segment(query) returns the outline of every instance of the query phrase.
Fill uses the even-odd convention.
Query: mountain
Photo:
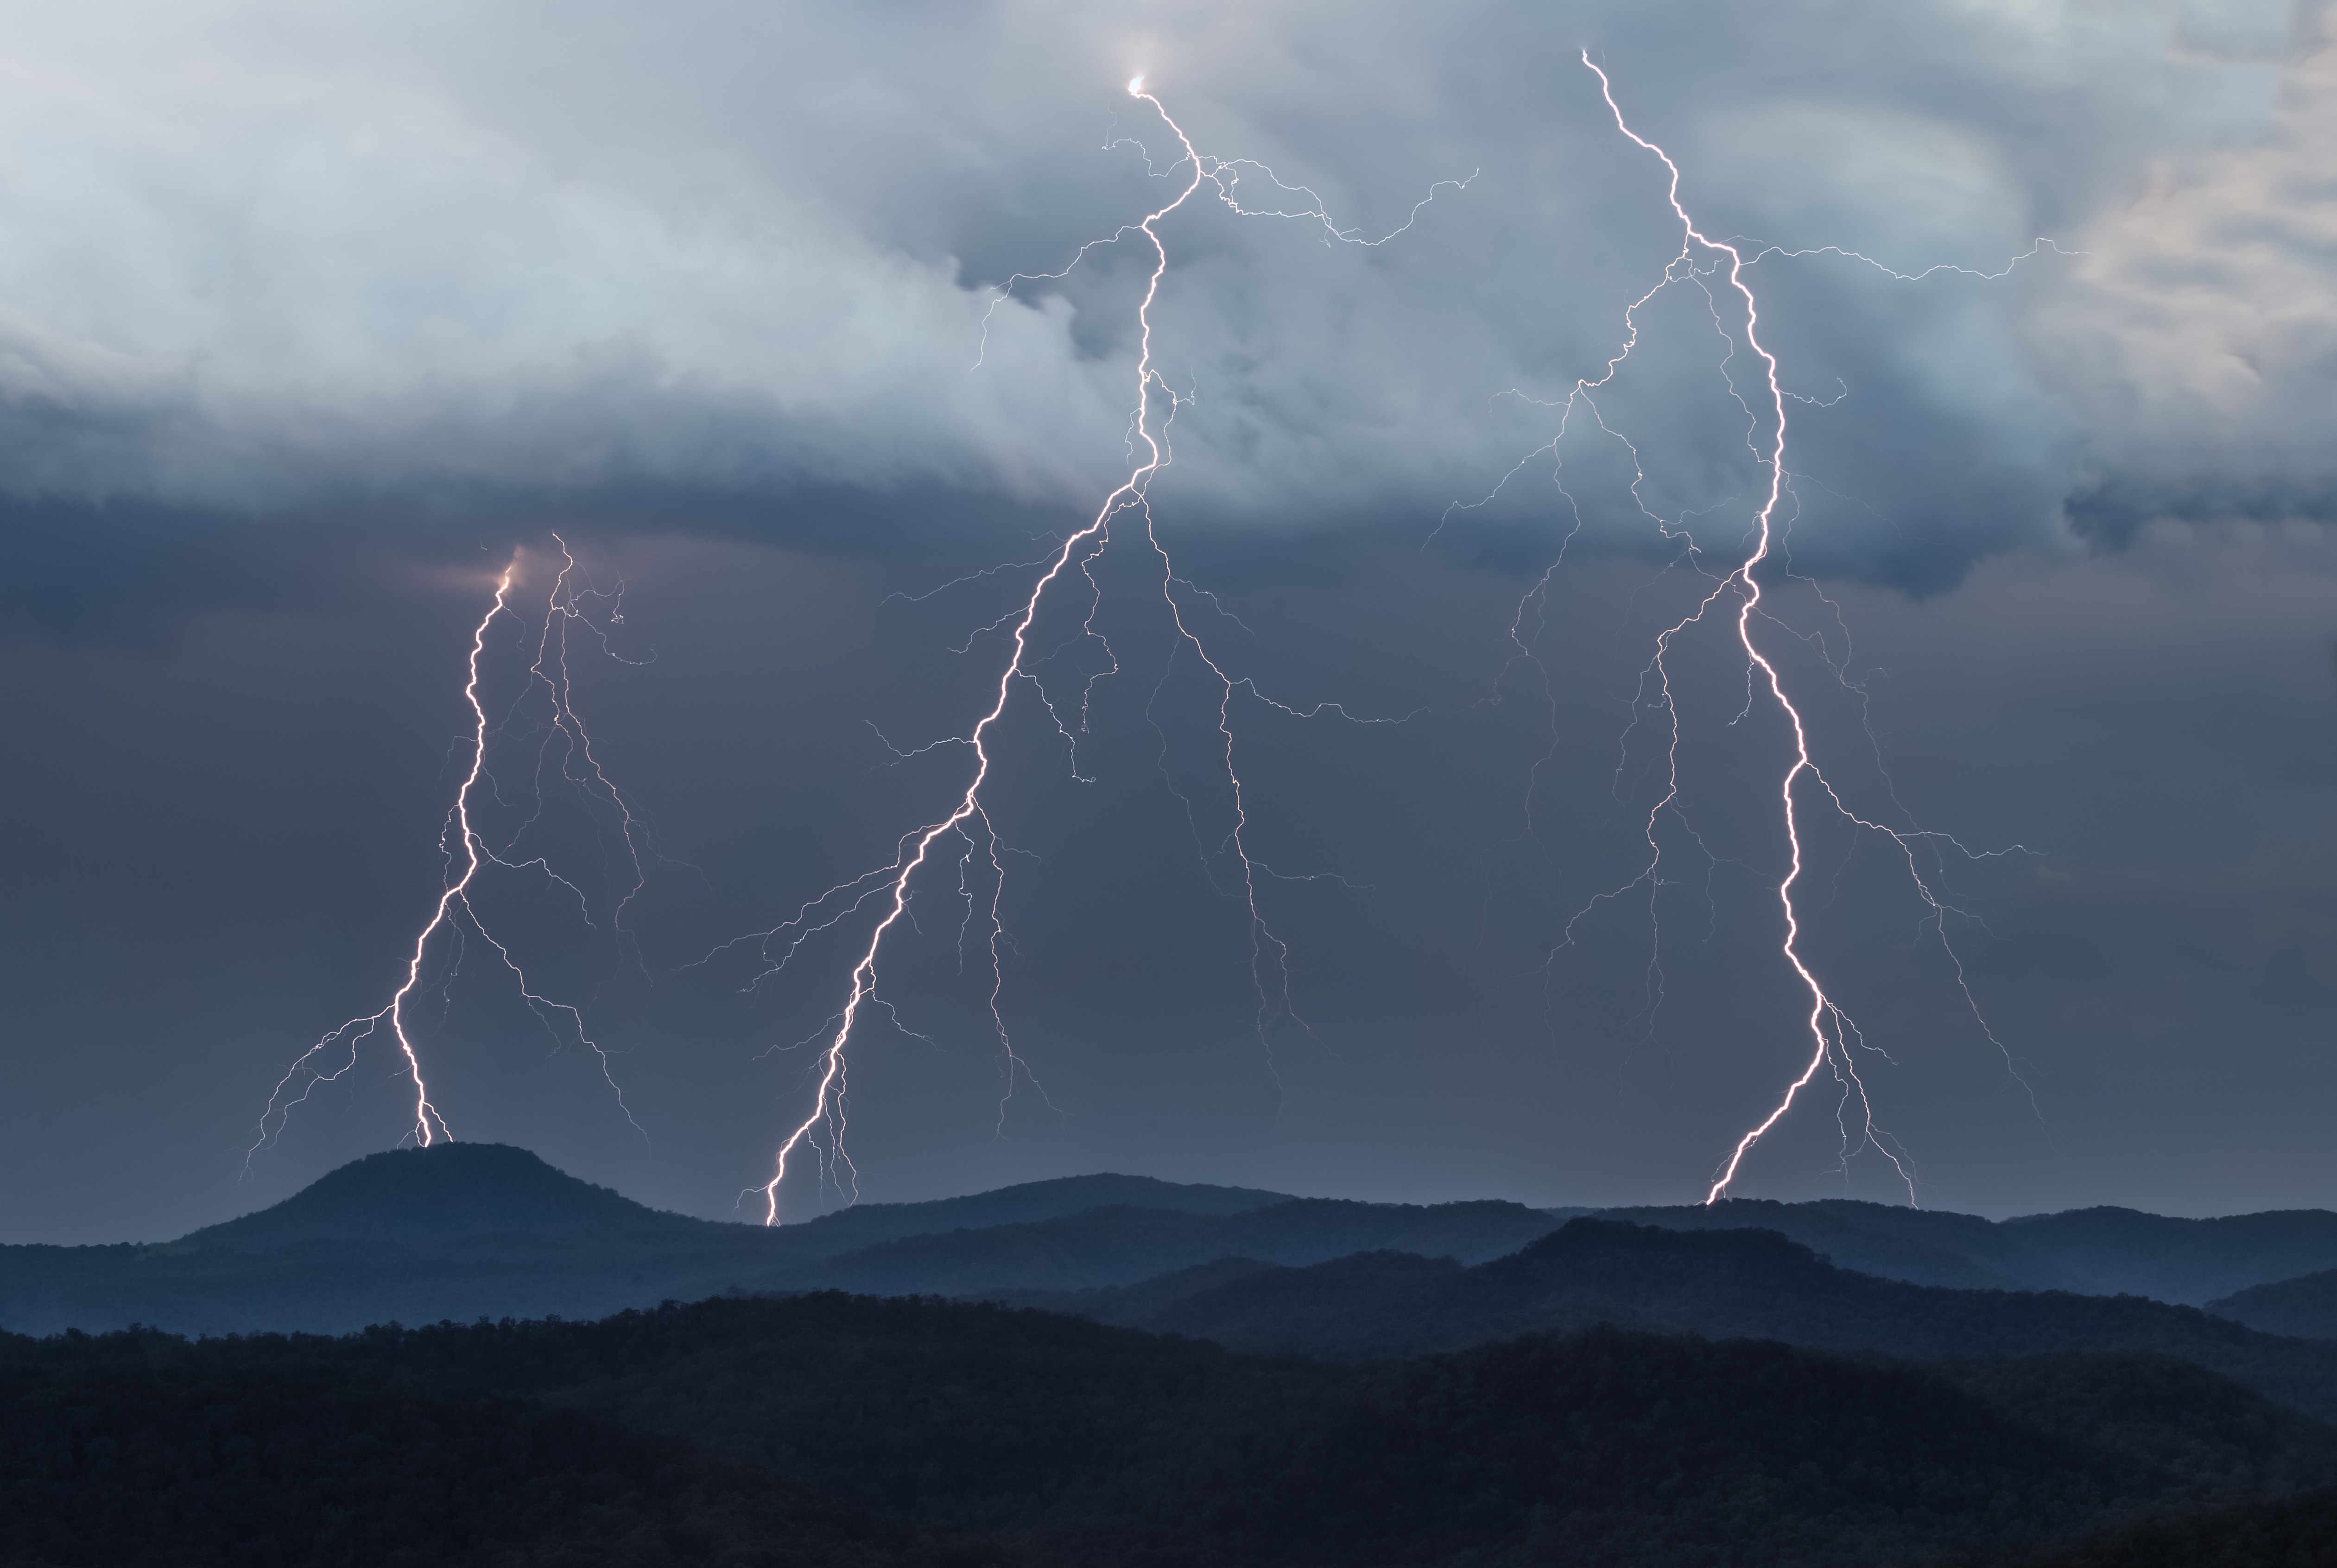
[[[1003,1291],[1077,1290],[1136,1282],[1165,1271],[1232,1257],[1289,1264],[1314,1262],[1365,1251],[1389,1250],[1480,1262],[1511,1252],[1551,1231],[1553,1222],[1542,1212],[1491,1201],[1422,1206],[1330,1200],[1288,1199],[1231,1215],[1111,1207],[1028,1224],[921,1235],[829,1258],[818,1272],[825,1285],[874,1293],[980,1296]]]
[[[649,1209],[612,1191],[568,1176],[528,1151],[502,1144],[448,1143],[424,1149],[379,1153],[343,1165],[275,1206],[197,1231],[169,1245],[171,1251],[269,1251],[307,1242],[437,1243],[492,1236],[586,1238],[698,1238],[715,1228],[709,1222]]]
[[[494,1144],[440,1143],[428,1148],[386,1151],[343,1165],[274,1207],[189,1233],[168,1246],[177,1250],[269,1251],[308,1241],[439,1242],[485,1236],[582,1236],[698,1241],[750,1230],[765,1238],[776,1254],[815,1259],[928,1232],[1032,1223],[1107,1206],[1227,1215],[1288,1200],[1287,1195],[1245,1189],[1181,1184],[1115,1174],[1060,1178],[963,1197],[923,1203],[857,1205],[794,1225],[774,1228],[703,1221],[651,1209],[561,1172],[527,1150]]]
[[[522,1149],[444,1143],[357,1160],[273,1207],[153,1247],[0,1247],[0,1327],[37,1333],[142,1323],[201,1334],[285,1329],[338,1332],[378,1322],[543,1316],[592,1317],[672,1299],[837,1288],[879,1293],[1032,1298],[1120,1287],[1163,1299],[1198,1288],[1184,1271],[1253,1264],[1299,1267],[1381,1251],[1480,1264],[1527,1247],[1579,1211],[1540,1211],[1497,1202],[1413,1205],[1304,1199],[1254,1189],[1186,1185],[1116,1174],[1071,1177],[930,1203],[863,1205],[778,1229],[662,1213],[562,1174]],[[1681,1233],[1765,1229],[1789,1236],[1840,1266],[1882,1278],[1950,1289],[2137,1290],[2189,1301],[2220,1281],[2252,1285],[2304,1272],[2337,1244],[2337,1216],[2316,1212],[2185,1222],[2107,1209],[2003,1222],[1839,1200],[1801,1204],[1743,1202],[1689,1209],[1612,1211]]]
[[[1735,1199],[1710,1205],[1618,1208],[1590,1212],[1589,1216],[1677,1231],[1763,1230],[1782,1234],[1843,1267],[1880,1278],[1953,1289],[2040,1289],[2063,1287],[2060,1278],[2041,1279],[2038,1261],[2007,1244],[1999,1224],[1980,1217],[1836,1198],[1793,1204],[1768,1200]]]
[[[1375,1205],[1296,1200],[1279,1193],[1111,1174],[1070,1177],[933,1203],[863,1205],[788,1227],[717,1222],[657,1212],[562,1174],[524,1150],[489,1144],[444,1144],[357,1160],[273,1207],[156,1246],[0,1247],[0,1328],[38,1333],[144,1324],[188,1332],[345,1331],[377,1322],[547,1316],[585,1317],[729,1292],[802,1290],[842,1283],[895,1292],[1077,1288],[1130,1281],[1246,1246],[1283,1262],[1312,1262],[1361,1247],[1405,1246],[1479,1258],[1515,1249],[1553,1222],[1515,1204]]]
[[[1581,1217],[1515,1254],[1473,1267],[1397,1252],[1365,1253],[1302,1268],[1230,1262],[1127,1289],[1012,1298],[1024,1304],[1205,1339],[1252,1351],[1366,1361],[1447,1350],[1528,1332],[1579,1330],[1595,1324],[1768,1339],[1827,1351],[1941,1360],[2077,1352],[2160,1355],[2213,1369],[2275,1399],[2325,1418],[2337,1419],[2337,1344],[2279,1338],[2194,1310],[2137,1298],[1941,1289],[1886,1281],[1838,1269],[1776,1232],[1727,1229],[1693,1233]]]
[[[2210,1303],[2207,1310],[2268,1332],[2322,1339],[2337,1339],[2337,1270],[2329,1270],[2273,1283],[2258,1285]]]
[[[1142,1213],[1100,1184],[1130,1178],[1075,1178],[1102,1208],[1077,1209],[1070,1199],[1011,1222],[1000,1217],[1028,1188],[949,1202],[956,1225],[924,1217],[936,1204],[898,1205],[880,1222],[872,1211],[849,1210],[803,1228],[821,1233],[822,1282],[860,1290],[963,1294],[1087,1289],[1133,1282],[1228,1257],[1296,1265],[1363,1251],[1392,1250],[1477,1263],[1518,1249],[1575,1217],[1599,1217],[1677,1231],[1765,1230],[1786,1235],[1843,1268],[1884,1279],[1952,1289],[2141,1295],[2195,1306],[2243,1287],[2337,1264],[2337,1213],[2308,1211],[2185,1221],[2108,1207],[2005,1221],[1838,1199],[1793,1204],[1755,1200],[1676,1209],[1535,1210],[1497,1201],[1419,1206],[1309,1200],[1221,1189],[1239,1195],[1241,1207],[1155,1194]],[[879,1224],[895,1230],[892,1245],[840,1246],[848,1226],[853,1242],[875,1241]]]
[[[0,1563],[68,1568],[267,1568],[321,1563],[392,1568],[478,1563],[845,1564],[914,1568],[1465,1568],[1563,1561],[1573,1568],[1861,1568],[1878,1563],[1994,1562],[2222,1505],[2281,1509],[2337,1468],[2337,1430],[2276,1407],[2213,1375],[2156,1360],[2063,1357],[1941,1370],[1744,1341],[1717,1342],[1615,1329],[1522,1338],[1454,1354],[1360,1368],[1257,1356],[1051,1315],[943,1301],[815,1294],[778,1300],[721,1300],[582,1323],[521,1322],[374,1331],[333,1341],[267,1336],[191,1344],[150,1333],[0,1343]]]
[[[2101,1207],[2002,1221],[1849,1200],[1828,1200],[1790,1204],[1761,1200],[1735,1200],[1706,1206],[1599,1210],[1602,1217],[1676,1230],[1764,1229],[1785,1234],[1843,1267],[1884,1278],[1957,1289],[2059,1290],[2089,1294],[2137,1294],[2183,1305],[2200,1305],[2245,1288],[2337,1266],[2337,1214],[2325,1211],[2288,1211],[2206,1219],[2169,1218],[2121,1208]]]
[[[2254,1285],[2337,1266],[2337,1214],[2325,1211],[2279,1211],[2203,1219],[2170,1218],[2117,1207],[2098,1207],[2007,1220],[2000,1228],[2062,1271],[2066,1288],[2100,1293],[2130,1292],[2195,1306]]]
[[[912,1236],[1042,1222],[1107,1207],[1227,1217],[1293,1201],[1289,1194],[1235,1187],[1171,1183],[1147,1177],[1102,1174],[1033,1182],[968,1196],[907,1203],[860,1204],[779,1230],[795,1255],[826,1257]]]

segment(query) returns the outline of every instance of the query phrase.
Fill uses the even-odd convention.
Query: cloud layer
[[[2327,513],[2333,480],[2320,426],[2337,373],[2328,169],[2337,108],[2325,6],[1928,2],[1880,14],[1843,4],[1521,6],[896,5],[819,13],[696,0],[660,8],[204,0],[182,6],[9,7],[0,139],[0,485],[17,499],[146,502],[234,512],[458,492],[571,495],[619,485],[779,497],[813,486],[952,491],[1077,505],[1114,475],[1130,387],[1137,245],[1096,251],[1075,278],[992,305],[1010,275],[1049,271],[1161,200],[1168,151],[1166,131],[1121,89],[1141,70],[1208,151],[1263,160],[1363,234],[1393,229],[1438,180],[1471,175],[1385,248],[1329,244],[1315,221],[1248,219],[1201,204],[1173,220],[1160,368],[1185,394],[1171,494],[1196,514],[1245,524],[1393,518],[1425,528],[1550,437],[1546,408],[1618,346],[1622,308],[1658,276],[1676,242],[1655,161],[1620,140],[1577,52],[1596,51],[1637,124],[1680,157],[1686,199],[1711,231],[1790,248],[1846,248],[1921,283],[1833,254],[1765,260],[1755,275],[1798,410],[1799,548],[1824,567],[1921,580],[1995,550],[2167,512]],[[1745,487],[1709,312],[1686,287],[1653,307],[1649,346],[1614,397],[1658,458],[1657,511],[1726,507]],[[2043,233],[2083,257],[2042,256],[1986,282]],[[1609,485],[1592,526],[1638,526]]]

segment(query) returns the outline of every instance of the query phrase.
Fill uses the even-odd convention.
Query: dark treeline
[[[2159,1563],[2184,1530],[2254,1531],[2279,1568],[2323,1559],[2279,1553],[2279,1541],[2313,1542],[2313,1487],[2337,1476],[2337,1432],[2197,1367],[2154,1357],[2069,1354],[1919,1367],[1756,1343],[1594,1328],[1395,1362],[1351,1366],[1259,1356],[1039,1312],[944,1301],[826,1295],[719,1300],[582,1323],[536,1321],[375,1329],[340,1339],[269,1336],[191,1342],[152,1332],[0,1341],[0,1561],[15,1568],[212,1564],[972,1564],[1151,1568],[1562,1563],[1586,1565]]]
[[[2337,1486],[2296,1498],[2244,1503],[2112,1530],[2072,1547],[2029,1560],[2021,1568],[2330,1568],[2337,1563]]]
[[[67,1357],[20,1360],[0,1375],[0,1561],[15,1565],[377,1564],[403,1568],[482,1563],[567,1565],[693,1563],[882,1564],[936,1560],[912,1534],[768,1475],[708,1462],[612,1423],[542,1401],[419,1387],[411,1379],[253,1344],[225,1359],[136,1335],[115,1335],[70,1348]]]

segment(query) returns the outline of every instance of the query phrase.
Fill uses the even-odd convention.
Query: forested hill
[[[2210,1304],[2210,1310],[2269,1332],[2337,1339],[2337,1270],[2329,1270],[2289,1280],[2256,1286]]]
[[[2101,1298],[2064,1293],[1951,1290],[1884,1281],[1837,1269],[1773,1232],[1679,1232],[1582,1218],[1515,1254],[1475,1267],[1394,1252],[1365,1253],[1299,1269],[1231,1261],[1124,1289],[1012,1298],[1016,1301],[1158,1330],[1181,1332],[1250,1350],[1361,1360],[1424,1354],[1531,1331],[1578,1330],[1595,1324],[1770,1339],[1813,1349],[1937,1359],[2082,1351],[2164,1355],[2215,1369],[2299,1408],[2337,1420],[2337,1342],[2277,1338],[2197,1310],[2132,1297]]]
[[[655,1210],[561,1172],[527,1150],[494,1144],[443,1143],[427,1148],[385,1151],[339,1167],[281,1203],[236,1220],[200,1229],[167,1244],[168,1250],[265,1251],[304,1242],[441,1242],[475,1237],[656,1238],[680,1243],[756,1235],[774,1255],[794,1260],[823,1258],[907,1236],[1040,1222],[1108,1206],[1229,1215],[1290,1200],[1287,1195],[1249,1189],[1188,1184],[1110,1174],[1031,1183],[986,1193],[914,1203],[859,1204],[785,1228],[706,1221]]]
[[[1373,1205],[1111,1177],[1072,1178],[937,1203],[865,1207],[779,1232],[654,1213],[511,1150],[460,1145],[361,1161],[274,1208],[158,1248],[11,1248],[0,1256],[0,1310],[48,1326],[142,1317],[207,1329],[490,1319],[328,1338],[0,1337],[0,1566],[627,1564],[1354,1568],[1941,1563],[2074,1568],[2182,1562],[2215,1531],[2251,1543],[2250,1568],[2315,1563],[2337,1465],[2336,1343],[2290,1339],[2144,1298],[1939,1288],[1852,1272],[1770,1230],[1636,1226],[1499,1203]],[[1805,1204],[1785,1213],[1870,1247],[1987,1236],[1986,1222]],[[921,1296],[1033,1295],[1074,1316]],[[601,1316],[654,1296],[713,1299]]]
[[[1834,1198],[1797,1203],[1737,1199],[1712,1205],[1596,1210],[1599,1216],[1670,1229],[1766,1229],[1783,1233],[1843,1267],[1882,1278],[1953,1288],[2072,1291],[2088,1294],[2136,1294],[2184,1305],[2201,1305],[2249,1287],[2337,1267],[2337,1213],[2320,1210],[2280,1211],[2204,1219],[2167,1217],[2117,1207],[2098,1207],[1993,1222],[1975,1216]]]
[[[2164,1532],[2202,1509],[2312,1510],[2308,1489],[2337,1470],[2337,1433],[2201,1371],[2162,1360],[2069,1356],[1924,1368],[1787,1349],[1601,1329],[1361,1368],[1260,1358],[1046,1314],[937,1301],[819,1295],[671,1307],[595,1323],[511,1323],[374,1331],[339,1340],[259,1338],[191,1344],[152,1334],[0,1342],[0,1565],[54,1568],[677,1564],[768,1565],[1391,1568],[1563,1563],[1580,1568],[1808,1568],[1944,1561],[2002,1563],[2044,1553],[2113,1550],[2147,1520]],[[2263,1557],[2254,1568],[2300,1568],[2310,1557]]]

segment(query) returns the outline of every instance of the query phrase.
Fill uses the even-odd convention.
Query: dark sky
[[[1799,794],[1804,957],[1863,1032],[1857,1064],[1925,1205],[1993,1213],[2117,1203],[2185,1214],[2337,1203],[2337,51],[2329,6],[1973,1],[1770,5],[251,4],[12,10],[0,97],[0,700],[8,734],[0,1060],[14,1135],[0,1145],[0,1240],[159,1239],[271,1200],[410,1128],[414,1113],[386,1042],[369,1040],[245,1163],[271,1089],[304,1048],[388,1000],[441,887],[438,829],[472,761],[464,660],[515,550],[512,611],[489,626],[480,691],[495,720],[476,815],[507,857],[556,871],[488,868],[478,915],[610,1055],[533,1018],[476,931],[434,943],[411,1035],[456,1136],[511,1141],[662,1206],[732,1213],[809,1105],[821,1029],[845,994],[870,917],[848,916],[753,988],[753,953],[726,941],[882,864],[902,834],[941,818],[1008,654],[999,621],[1132,463],[1138,307],[1150,256],[1139,239],[1089,251],[1061,280],[1003,282],[1110,237],[1188,179],[1141,73],[1206,153],[1258,160],[1364,246],[1312,218],[1239,217],[1208,187],[1159,229],[1170,256],[1152,317],[1160,385],[1180,400],[1152,511],[1180,607],[1237,687],[1226,710],[1266,923],[1289,950],[1261,1030],[1235,853],[1219,687],[1171,624],[1158,558],[1126,521],[1035,622],[983,796],[1008,866],[999,1010],[1043,1092],[999,1102],[985,858],[953,852],[914,883],[852,1047],[850,1152],[868,1200],[919,1198],[1098,1168],[1381,1200],[1508,1196],[1541,1204],[1697,1199],[1807,1057],[1807,1003],[1779,948],[1788,730],[1718,616],[1673,643],[1677,808],[1657,816],[1658,872],[1635,884],[1670,722],[1641,685],[1657,636],[1743,559],[1768,483],[1761,370],[1715,251],[1632,315],[1630,356],[1595,402],[1565,403],[1626,346],[1626,311],[1664,278],[1681,240],[1663,170],[1619,132],[1582,63],[1599,60],[1634,127],[1677,159],[1703,232],[1763,258],[1746,272],[1786,398],[1788,482],[1756,629],[1806,717],[1814,754],[1849,810],[1911,836],[1980,1018],[1895,845]],[[561,556],[601,595],[570,628],[575,703],[597,757],[650,825],[647,883],[618,930],[619,823],[560,781],[529,670]],[[1828,1074],[1747,1157],[1736,1191],[1907,1199]],[[790,1216],[842,1200],[801,1161],[782,1196]]]

